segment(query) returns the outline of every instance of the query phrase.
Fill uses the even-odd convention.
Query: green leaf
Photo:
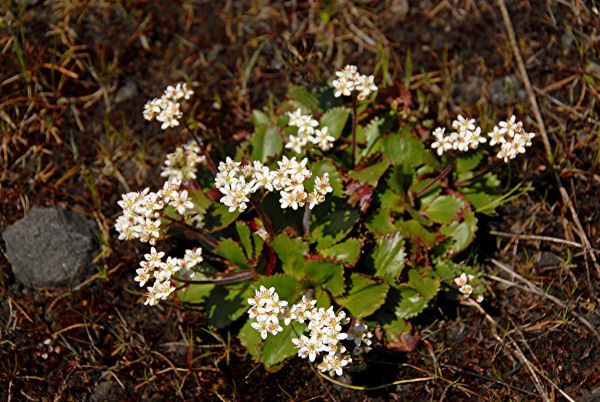
[[[353,209],[343,209],[339,207],[332,212],[324,216],[317,216],[317,214],[312,214],[311,231],[311,240],[317,242],[317,249],[323,249],[329,247],[343,239],[351,230],[358,220],[360,216],[360,212]]]
[[[417,269],[412,269],[408,272],[409,280],[408,284],[420,293],[423,298],[428,301],[432,299],[438,292],[440,288],[440,280],[438,277],[434,277],[427,275],[419,273]]]
[[[456,171],[459,172],[471,171],[477,167],[481,161],[483,157],[483,153],[480,151],[469,151],[471,152],[461,153],[458,156],[456,164]]]
[[[405,257],[404,240],[400,232],[395,232],[379,239],[372,255],[374,263],[375,273],[378,276],[387,280],[392,283],[396,281],[400,275],[405,264]]]
[[[287,96],[288,98],[293,99],[299,102],[312,112],[318,110],[318,97],[314,94],[307,91],[305,87],[297,86],[289,89]]]
[[[247,259],[253,259],[251,234],[250,229],[245,223],[241,222],[236,222],[236,229],[242,245],[244,249]]]
[[[399,229],[398,228],[395,223],[391,210],[380,208],[376,213],[372,215],[370,220],[366,222],[366,227],[377,236],[379,236],[394,232]]]
[[[252,285],[253,290],[259,289],[261,285],[266,287],[267,289],[273,287],[274,287],[279,296],[281,300],[286,300],[290,302],[295,301],[296,287],[296,279],[292,276],[281,274],[276,274],[268,277],[264,277]]]
[[[304,332],[305,325],[293,321],[287,326],[283,326],[283,331],[275,335],[269,334],[263,342],[262,354],[263,362],[267,367],[275,365],[282,362],[287,358],[297,353],[297,349],[291,340]]]
[[[424,211],[429,217],[433,221],[437,223],[447,224],[458,219],[459,217],[459,213],[465,206],[463,200],[454,196],[442,195],[433,200],[433,202],[426,207]]]
[[[312,172],[312,177],[305,182],[305,187],[308,192],[313,190],[315,178],[319,177],[325,173],[329,174],[330,183],[333,189],[332,195],[339,197],[344,197],[342,179],[340,174],[335,166],[330,159],[323,159],[311,164],[310,168]]]
[[[251,355],[254,361],[261,361],[261,355],[262,341],[260,333],[251,327],[251,323],[255,321],[248,319],[240,331],[239,338],[241,343]]]
[[[362,128],[358,134],[357,132],[357,138],[359,137],[364,140],[365,146],[361,154],[364,157],[372,153],[374,150],[375,143],[379,140],[381,136],[380,131],[380,126],[384,123],[384,119],[377,117],[369,122],[366,127]]]
[[[382,282],[378,282],[372,278],[356,273],[351,273],[350,280],[348,287],[348,293],[343,296],[335,298],[336,302],[343,307],[349,310],[354,317],[361,319],[368,316],[376,311],[380,306],[384,304],[389,287],[388,285]]]
[[[388,168],[390,164],[389,160],[385,158],[378,163],[369,166],[358,171],[353,170],[348,172],[349,177],[357,180],[361,183],[369,184],[374,187],[376,186],[378,181]]]
[[[309,278],[331,293],[334,296],[340,295],[344,291],[343,268],[341,265],[334,262],[328,261],[311,260],[307,262],[304,268],[304,274]]]
[[[338,261],[352,265],[354,265],[358,260],[360,253],[361,248],[360,243],[357,239],[353,238],[349,238],[349,239],[334,245],[328,248],[320,250],[320,254],[325,257],[332,258]]]
[[[268,125],[270,122],[270,120],[267,114],[259,110],[253,110],[252,114],[253,122],[253,123],[255,127],[264,126]]]
[[[305,256],[308,250],[308,246],[300,238],[290,239],[286,233],[282,233],[276,237],[270,244],[271,246],[282,262],[282,268],[284,272],[297,278],[301,277],[303,273],[303,269],[305,262],[304,256]]]
[[[222,229],[230,224],[238,218],[240,213],[237,210],[233,212],[229,212],[229,207],[219,203],[212,203],[207,209],[206,213],[204,216],[204,229],[210,232],[214,232]]]
[[[395,166],[389,169],[389,173],[387,177],[386,181],[390,188],[399,194],[403,194],[409,189],[416,177],[415,170],[414,168],[408,165],[401,165]]]
[[[332,137],[333,137],[337,140],[340,136],[350,114],[350,110],[344,107],[335,107],[337,108],[330,109],[321,116],[320,121],[320,127],[328,127],[328,131]]]
[[[245,313],[248,308],[247,299],[251,293],[246,284],[234,287],[216,286],[211,291],[207,301],[205,310],[207,314],[207,320],[210,325],[218,328],[222,328],[228,325]]]
[[[411,331],[411,327],[407,320],[397,318],[390,322],[385,324],[382,326],[384,330],[387,339],[392,342],[399,343],[404,343],[400,336],[404,333]]]
[[[177,295],[179,300],[184,303],[195,304],[199,305],[203,303],[210,293],[215,286],[214,284],[191,284],[182,291],[178,291]]]
[[[254,260],[258,260],[262,251],[263,247],[264,241],[261,237],[256,234],[252,234],[252,236],[254,243],[254,251],[253,258]]]
[[[234,240],[230,239],[223,239],[214,251],[232,263],[241,267],[247,267],[247,260],[245,255],[240,246]]]
[[[436,234],[431,232],[424,227],[418,222],[415,220],[409,220],[407,221],[402,221],[398,223],[403,232],[404,236],[408,239],[413,243],[421,244],[425,246],[432,247],[437,243],[437,238]]]
[[[395,212],[402,213],[406,210],[406,201],[399,195],[391,189],[387,189],[378,197],[381,203],[381,207],[385,209],[389,209]]]
[[[474,239],[477,228],[477,220],[474,213],[467,209],[463,209],[463,221],[459,222],[455,222],[449,225],[442,226],[439,231],[446,236],[452,238],[452,244],[449,249],[456,253],[465,249],[471,242]]]
[[[411,288],[402,286],[397,289],[400,291],[401,299],[397,306],[395,311],[396,317],[402,319],[406,319],[414,317],[420,313],[425,309],[427,305],[427,301],[415,290]]]
[[[252,150],[250,156],[252,160],[258,160],[263,163],[266,162],[269,157],[280,153],[282,149],[282,139],[276,127],[269,125],[262,125],[257,128],[250,140],[252,146]]]
[[[414,166],[420,165],[423,160],[423,156],[425,149],[423,142],[411,135],[409,126],[404,126],[399,133],[395,133],[387,136],[383,139],[383,154],[387,156],[394,165],[407,164]]]

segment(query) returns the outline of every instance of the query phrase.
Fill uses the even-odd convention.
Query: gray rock
[[[507,75],[509,76],[500,77],[493,80],[489,89],[489,93],[490,101],[495,105],[504,105],[513,104],[518,100],[524,101],[527,97],[527,95],[523,87],[521,80],[515,75]]]
[[[125,102],[130,100],[137,96],[139,92],[138,88],[135,82],[129,80],[125,82],[125,84],[119,88],[115,96],[114,100],[117,104]]]
[[[96,385],[92,394],[90,397],[90,401],[95,402],[120,400],[123,396],[123,393],[119,386],[115,383],[110,381],[103,381]]]
[[[588,74],[593,74],[597,76],[600,76],[600,64],[599,64],[595,62],[590,62],[586,65],[585,70]]]
[[[480,98],[482,93],[482,89],[484,82],[483,78],[478,76],[469,76],[465,82],[461,84],[457,85],[457,97],[461,99],[468,104],[477,102]]]
[[[52,286],[66,284],[73,284],[85,274],[86,268],[90,267],[97,249],[93,227],[81,214],[58,206],[47,208],[35,207],[22,219],[7,228],[1,235],[6,243],[6,252],[14,274],[17,280],[28,286]]]

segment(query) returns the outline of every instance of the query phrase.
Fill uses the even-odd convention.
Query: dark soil
[[[194,85],[194,116],[220,137],[242,139],[252,130],[251,111],[268,103],[270,94],[280,99],[292,85],[315,86],[329,79],[335,68],[351,63],[370,73],[383,58],[389,58],[389,76],[377,68],[377,82],[409,79],[411,100],[406,118],[431,119],[444,126],[459,113],[479,117],[482,126],[516,113],[532,131],[538,132],[495,1],[409,1],[408,15],[401,14],[400,1],[323,2],[203,1],[130,1],[120,2],[10,1],[0,29],[0,165],[0,228],[16,222],[31,207],[61,204],[78,210],[96,223],[106,242],[103,253],[95,261],[96,274],[83,284],[59,288],[26,289],[14,280],[7,259],[0,255],[0,397],[10,400],[322,400],[539,400],[543,391],[551,399],[564,399],[558,388],[576,400],[600,400],[600,342],[573,312],[600,330],[600,273],[582,247],[513,235],[539,235],[581,243],[572,212],[564,205],[555,180],[555,171],[566,188],[592,247],[600,248],[599,115],[600,65],[600,20],[597,1],[507,1],[511,17],[555,154],[554,167],[547,162],[539,135],[528,155],[500,173],[508,189],[521,181],[533,189],[524,196],[504,205],[497,216],[480,218],[475,259],[486,267],[488,291],[482,307],[498,324],[499,343],[489,322],[476,310],[438,297],[437,306],[413,324],[420,343],[409,353],[376,347],[364,363],[349,370],[340,381],[360,387],[376,387],[404,379],[433,377],[426,381],[390,386],[371,391],[353,390],[323,380],[305,361],[294,358],[273,374],[251,360],[236,337],[239,324],[221,331],[208,330],[200,312],[182,310],[174,304],[145,308],[132,276],[143,247],[118,241],[112,225],[119,212],[116,202],[126,190],[160,185],[159,168],[165,155],[186,139],[142,120],[142,105],[176,80],[190,80]],[[564,309],[491,263],[493,257],[566,305]],[[399,94],[393,86],[381,91],[377,102],[383,105]],[[532,367],[516,355],[516,344]]]

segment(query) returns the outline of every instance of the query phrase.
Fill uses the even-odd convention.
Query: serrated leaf
[[[352,265],[356,263],[360,254],[360,243],[357,239],[353,238],[349,238],[349,239],[334,245],[328,248],[320,250],[320,254],[325,257],[333,258],[338,261]]]
[[[457,159],[456,166],[456,171],[459,172],[471,171],[477,167],[481,161],[483,157],[483,153],[480,151],[471,151],[459,154]]]
[[[258,260],[262,251],[264,243],[264,241],[261,237],[256,234],[252,234],[252,238],[254,243],[254,251],[253,258],[254,260]]]
[[[389,160],[384,158],[384,159],[377,163],[369,166],[358,171],[354,170],[348,172],[348,176],[359,181],[359,182],[368,184],[374,187],[376,186],[378,181],[388,168],[390,164]]]
[[[328,127],[328,131],[332,137],[337,140],[340,136],[350,114],[350,110],[344,107],[338,107],[331,109],[327,110],[320,118],[320,127]]]
[[[366,226],[368,230],[369,230],[377,236],[381,236],[398,230],[390,210],[380,208],[376,213],[372,215],[370,220],[366,222]]]
[[[451,238],[453,242],[449,249],[456,253],[462,251],[469,245],[474,238],[477,227],[477,220],[474,214],[469,209],[463,209],[463,220],[460,222],[455,222],[449,225],[445,225],[440,228],[440,232],[446,236]]]
[[[332,195],[339,197],[343,197],[343,188],[342,179],[340,174],[333,163],[328,159],[323,159],[311,164],[310,168],[312,172],[311,178],[305,181],[305,187],[308,192],[313,190],[315,178],[319,177],[325,173],[329,174],[330,183],[333,189]]]
[[[464,201],[457,197],[446,195],[441,195],[432,201],[424,210],[424,211],[433,222],[447,224],[458,219],[459,212],[465,207]]]
[[[401,298],[395,310],[396,317],[402,319],[406,319],[414,317],[423,311],[427,305],[427,301],[415,290],[411,288],[407,287],[399,287],[400,294]]]
[[[300,238],[290,239],[286,232],[276,236],[270,244],[271,246],[282,262],[282,268],[284,272],[297,278],[301,277],[303,273],[303,269],[305,262],[304,257],[308,251],[308,247]]]
[[[406,210],[406,201],[399,195],[391,189],[386,189],[379,197],[380,202],[382,208],[389,209],[395,212],[402,213]]]
[[[382,150],[383,154],[387,156],[394,165],[407,164],[414,166],[418,166],[422,163],[425,150],[423,142],[411,135],[409,128],[404,128],[398,133],[390,134],[383,139]]]
[[[244,249],[247,259],[253,259],[252,244],[250,228],[246,224],[242,222],[236,222],[236,229],[242,245]]]
[[[385,301],[389,286],[383,282],[379,282],[369,277],[352,272],[348,286],[348,293],[343,296],[335,298],[336,302],[343,307],[349,310],[353,317],[361,319],[375,312]]]
[[[359,219],[360,214],[357,210],[351,209],[342,209],[339,207],[323,217],[312,214],[311,231],[311,237],[312,241],[317,242],[317,249],[327,248],[341,240],[347,235]]]
[[[308,109],[312,112],[316,111],[318,108],[318,97],[314,94],[307,91],[305,87],[297,86],[289,89],[287,95],[288,98],[293,99],[301,103]]]
[[[214,284],[191,284],[182,291],[178,291],[177,295],[179,300],[185,303],[194,304],[198,305],[204,302],[209,295],[212,290],[215,286]]]
[[[392,283],[396,281],[400,275],[405,265],[405,257],[404,240],[400,232],[395,232],[397,233],[390,234],[379,239],[372,255],[376,275],[387,280]]]
[[[271,125],[263,125],[258,127],[252,136],[250,142],[252,149],[250,156],[252,160],[257,160],[263,163],[266,162],[269,157],[280,153],[282,149],[282,140],[277,128]]]
[[[247,260],[245,255],[238,243],[231,239],[223,239],[215,249],[215,252],[234,264],[243,267],[247,267]]]
[[[293,301],[295,299],[296,287],[296,278],[288,275],[280,274],[276,274],[268,277],[264,277],[251,286],[254,290],[259,289],[261,285],[266,287],[268,289],[274,287],[279,296],[281,300]]]
[[[239,336],[240,342],[246,349],[250,354],[254,361],[260,361],[261,357],[262,339],[260,333],[251,327],[251,323],[255,320],[247,320],[246,322],[240,331]]]
[[[302,296],[306,295],[311,288],[314,292],[311,297],[313,299],[317,301],[316,306],[318,308],[329,308],[331,305],[331,300],[329,294],[324,290],[315,282],[311,280],[307,279],[302,280],[298,281],[297,286],[298,291],[297,296],[297,301],[300,300]]]
[[[386,181],[390,188],[399,194],[406,192],[412,184],[415,179],[415,169],[408,165],[400,165],[391,167],[388,171],[389,172]]]
[[[317,283],[322,287],[330,292],[334,296],[340,295],[344,290],[343,267],[339,264],[329,261],[309,260],[304,267],[304,275]]]
[[[210,232],[214,232],[220,230],[229,225],[239,217],[239,213],[237,210],[233,212],[229,212],[229,208],[223,204],[217,203],[212,203],[207,209],[203,219],[204,225],[204,229]]]
[[[418,222],[415,220],[410,220],[406,221],[402,221],[398,222],[399,227],[401,228],[405,238],[409,239],[412,243],[421,244],[430,247],[434,246],[437,242],[437,238],[436,234],[431,232],[424,227]]]
[[[438,277],[434,277],[420,273],[415,269],[411,269],[408,273],[409,280],[408,285],[412,287],[420,293],[426,301],[431,300],[438,292],[440,288],[440,280]]]
[[[283,361],[287,358],[297,353],[297,349],[291,340],[299,336],[295,334],[302,334],[304,331],[305,325],[292,321],[289,326],[283,326],[283,331],[275,335],[269,334],[266,340],[263,341],[262,356],[262,360],[266,367],[275,365]]]
[[[230,324],[242,315],[248,308],[247,300],[250,292],[246,284],[231,287],[217,286],[212,289],[207,300],[205,310],[207,314],[207,320],[210,325],[218,328],[222,328]]]

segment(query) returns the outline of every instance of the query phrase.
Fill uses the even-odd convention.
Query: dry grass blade
[[[504,0],[498,0],[498,2],[514,56],[515,56],[521,77],[528,95],[540,132],[546,153],[546,158],[551,167],[553,164],[553,159],[552,150],[545,127],[544,121],[539,108],[532,86],[530,82],[524,62],[521,55],[512,23]],[[564,204],[568,207],[570,211],[583,243],[586,247],[587,253],[590,257],[596,269],[596,273],[600,278],[600,266],[596,258],[595,254],[591,251],[592,247],[582,226],[577,213],[569,196],[561,182],[559,175],[554,171],[555,176],[561,195]],[[591,290],[594,287],[590,286]]]
[[[504,280],[505,283],[518,287],[525,290],[528,290],[537,295],[552,301],[560,307],[564,309],[569,309],[569,307],[566,303],[542,290],[530,281],[500,262],[492,258],[491,262],[497,267],[508,273],[509,275],[513,276],[525,284],[527,286],[521,286]],[[584,325],[589,329],[596,338],[600,341],[600,334],[594,326],[586,319],[575,311],[571,310],[571,313]],[[496,280],[503,280],[492,275],[489,278]]]
[[[526,367],[529,371],[537,390],[544,401],[550,402],[551,400],[544,386],[538,377],[538,373],[569,401],[572,402],[576,401],[561,389],[553,382],[549,380],[547,376],[543,374],[539,368],[535,367],[532,363],[524,354],[516,342],[508,334],[507,336],[510,342],[507,345],[512,346],[513,352],[517,357]],[[492,326],[492,336],[501,344],[506,343],[497,333],[499,326],[497,322],[492,317],[487,314],[480,304],[471,299],[467,299],[466,305],[476,308]]]

